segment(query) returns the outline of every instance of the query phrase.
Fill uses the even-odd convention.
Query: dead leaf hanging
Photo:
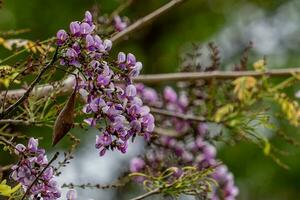
[[[53,136],[52,145],[55,146],[69,131],[72,127],[74,122],[74,111],[76,96],[76,86],[75,88],[71,95],[67,101],[64,107],[59,114],[55,122],[53,132]]]

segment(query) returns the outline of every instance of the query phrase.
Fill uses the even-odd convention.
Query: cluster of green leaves
[[[270,132],[282,132],[276,123],[276,114],[269,105],[270,101],[280,106],[281,110],[277,115],[279,115],[281,120],[285,120],[292,126],[299,127],[300,111],[298,103],[283,92],[283,91],[299,81],[296,74],[276,84],[272,81],[272,77],[266,75],[259,78],[249,76],[237,78],[226,86],[220,87],[216,84],[208,88],[214,91],[221,91],[228,96],[222,98],[218,98],[212,102],[216,105],[219,105],[216,110],[211,110],[208,117],[223,127],[222,132],[229,135],[227,143],[237,142],[243,139],[258,145],[266,156],[269,156],[278,164],[285,169],[289,167],[280,161],[275,154],[279,152],[276,147],[270,143],[268,136]],[[262,59],[253,64],[254,70],[261,72],[266,70],[265,62]],[[208,105],[212,104],[209,100]]]
[[[186,166],[181,169],[175,167],[171,167],[162,172],[158,172],[157,176],[141,173],[132,173],[128,175],[131,177],[137,177],[141,178],[142,176],[145,180],[143,182],[144,188],[149,191],[156,191],[161,194],[177,198],[183,194],[187,195],[200,196],[206,195],[212,191],[212,186],[218,184],[210,176],[214,170],[212,167],[206,169],[200,170],[193,166]],[[179,177],[175,177],[179,169],[181,174]]]

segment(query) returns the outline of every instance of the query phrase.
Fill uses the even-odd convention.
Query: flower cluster
[[[228,168],[224,165],[222,165],[218,167],[213,175],[213,178],[218,181],[219,187],[220,188],[217,188],[213,195],[212,200],[219,200],[223,199],[228,200],[234,200],[238,194],[239,192],[238,188],[234,185],[234,178],[232,173],[230,172],[228,172]]]
[[[152,148],[148,151],[144,157],[137,157],[131,160],[130,167],[130,172],[140,172],[154,176],[158,173],[163,171],[171,167],[175,167],[178,169],[178,173],[173,174],[177,177],[170,177],[171,181],[181,176],[182,168],[186,166],[193,166],[198,168],[198,170],[203,170],[209,168],[215,168],[215,172],[211,175],[218,183],[219,186],[214,189],[212,196],[214,200],[223,199],[230,200],[234,199],[238,194],[238,188],[234,185],[233,176],[224,165],[219,166],[219,163],[216,158],[216,148],[212,145],[204,140],[209,132],[207,124],[203,122],[197,123],[191,120],[185,120],[175,117],[166,117],[158,116],[162,118],[160,125],[166,128],[171,128],[182,137],[179,139],[167,136],[161,136],[156,140],[155,140]],[[187,114],[193,114],[194,110],[194,102],[192,102],[184,91],[176,93],[174,89],[170,87],[165,88],[161,96],[153,89],[141,84],[137,85],[138,94],[146,104],[158,108],[162,108],[174,113]],[[139,176],[135,179],[139,182],[144,180],[144,177]],[[194,134],[187,134],[185,133],[196,133]]]
[[[62,54],[61,65],[70,66],[77,68],[81,74],[80,78],[81,80],[78,86],[80,94],[85,98],[87,103],[84,107],[83,112],[91,116],[84,121],[90,125],[97,128],[100,123],[103,133],[97,136],[96,141],[96,147],[100,152],[100,156],[103,156],[108,149],[112,150],[116,149],[124,153],[126,152],[129,138],[141,135],[148,139],[154,128],[154,118],[150,113],[149,107],[143,105],[142,100],[137,95],[137,90],[133,82],[133,78],[138,76],[142,67],[142,63],[136,60],[135,56],[129,52],[127,55],[121,51],[115,60],[108,55],[113,43],[109,40],[102,40],[95,32],[95,25],[92,20],[92,15],[87,11],[82,22],[72,22],[70,25],[70,33],[63,30],[58,31],[57,36],[57,42],[61,47]]]
[[[44,171],[33,186],[31,188],[31,185],[37,177],[43,170],[48,164],[47,156],[45,154],[45,150],[38,147],[38,140],[30,137],[27,147],[22,144],[16,145],[15,154],[20,155],[20,160],[17,165],[12,166],[12,170],[13,170],[11,175],[12,179],[20,183],[25,191],[31,189],[27,192],[30,197],[34,199],[53,200],[58,199],[61,195],[57,187],[57,183],[54,179],[53,168],[50,166]]]
[[[178,168],[177,173],[174,173],[173,177],[170,177],[170,181],[175,179],[181,176],[182,172],[182,168],[186,166],[192,166],[197,167],[200,171],[209,168],[209,167],[216,168],[212,176],[218,183],[212,194],[214,200],[224,199],[225,200],[230,200],[234,199],[238,194],[238,189],[234,184],[233,177],[232,173],[228,172],[226,167],[224,165],[218,166],[218,162],[216,159],[216,150],[214,146],[204,141],[200,135],[193,141],[180,141],[174,138],[166,136],[160,138],[157,142],[159,145],[152,149],[143,157],[137,157],[132,159],[130,165],[130,172],[140,172],[152,175],[156,175],[156,174],[165,170],[170,167],[174,167]],[[143,177],[137,177],[136,181],[140,182],[146,179]]]
[[[168,86],[164,88],[163,94],[161,98],[160,99],[156,91],[152,88],[147,87],[142,84],[138,84],[137,86],[138,90],[138,94],[143,100],[146,104],[151,106],[165,109],[174,113],[187,114],[191,114],[191,110],[189,107],[189,100],[186,93],[182,91],[178,94],[176,93],[174,89]],[[191,122],[174,117],[168,117],[168,119],[166,120],[162,120],[163,122],[162,126],[167,127],[169,126],[174,128],[177,132],[183,134],[187,132],[191,126]]]

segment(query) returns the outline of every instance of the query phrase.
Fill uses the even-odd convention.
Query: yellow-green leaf
[[[6,180],[3,180],[0,184],[0,195],[9,197],[19,189],[21,185],[19,184],[12,188],[8,185],[6,184]]]

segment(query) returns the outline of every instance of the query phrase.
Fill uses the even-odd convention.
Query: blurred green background
[[[122,42],[115,47],[115,53],[119,50],[134,53],[144,64],[143,73],[151,73],[172,72],[176,71],[181,62],[180,55],[189,47],[192,42],[205,45],[212,40],[220,46],[223,68],[228,69],[238,62],[243,49],[251,39],[254,43],[254,47],[250,57],[253,61],[266,54],[269,68],[279,68],[300,66],[299,48],[300,40],[300,0],[189,0],[184,4],[178,7],[135,34],[128,40]],[[235,146],[225,146],[219,151],[219,156],[229,167],[234,174],[240,190],[239,199],[248,200],[273,200],[298,199],[300,187],[300,149],[293,146],[281,140],[274,139],[274,143],[281,149],[286,150],[291,154],[280,158],[292,168],[288,171],[281,168],[268,158],[254,145],[242,143]],[[0,13],[0,31],[28,28],[32,29],[30,33],[23,34],[19,37],[37,40],[43,40],[54,35],[59,28],[67,28],[70,21],[81,20],[85,10],[91,9],[93,5],[99,5],[102,13],[109,13],[124,1],[120,0],[31,0],[27,1],[21,0],[4,0]],[[136,0],[122,15],[128,16],[133,21],[159,7],[169,1],[163,0]],[[278,124],[290,135],[296,139],[300,139],[299,129],[291,128],[279,120]],[[289,92],[292,96],[300,87],[295,85]],[[1,48],[0,58],[5,57],[9,53]]]

